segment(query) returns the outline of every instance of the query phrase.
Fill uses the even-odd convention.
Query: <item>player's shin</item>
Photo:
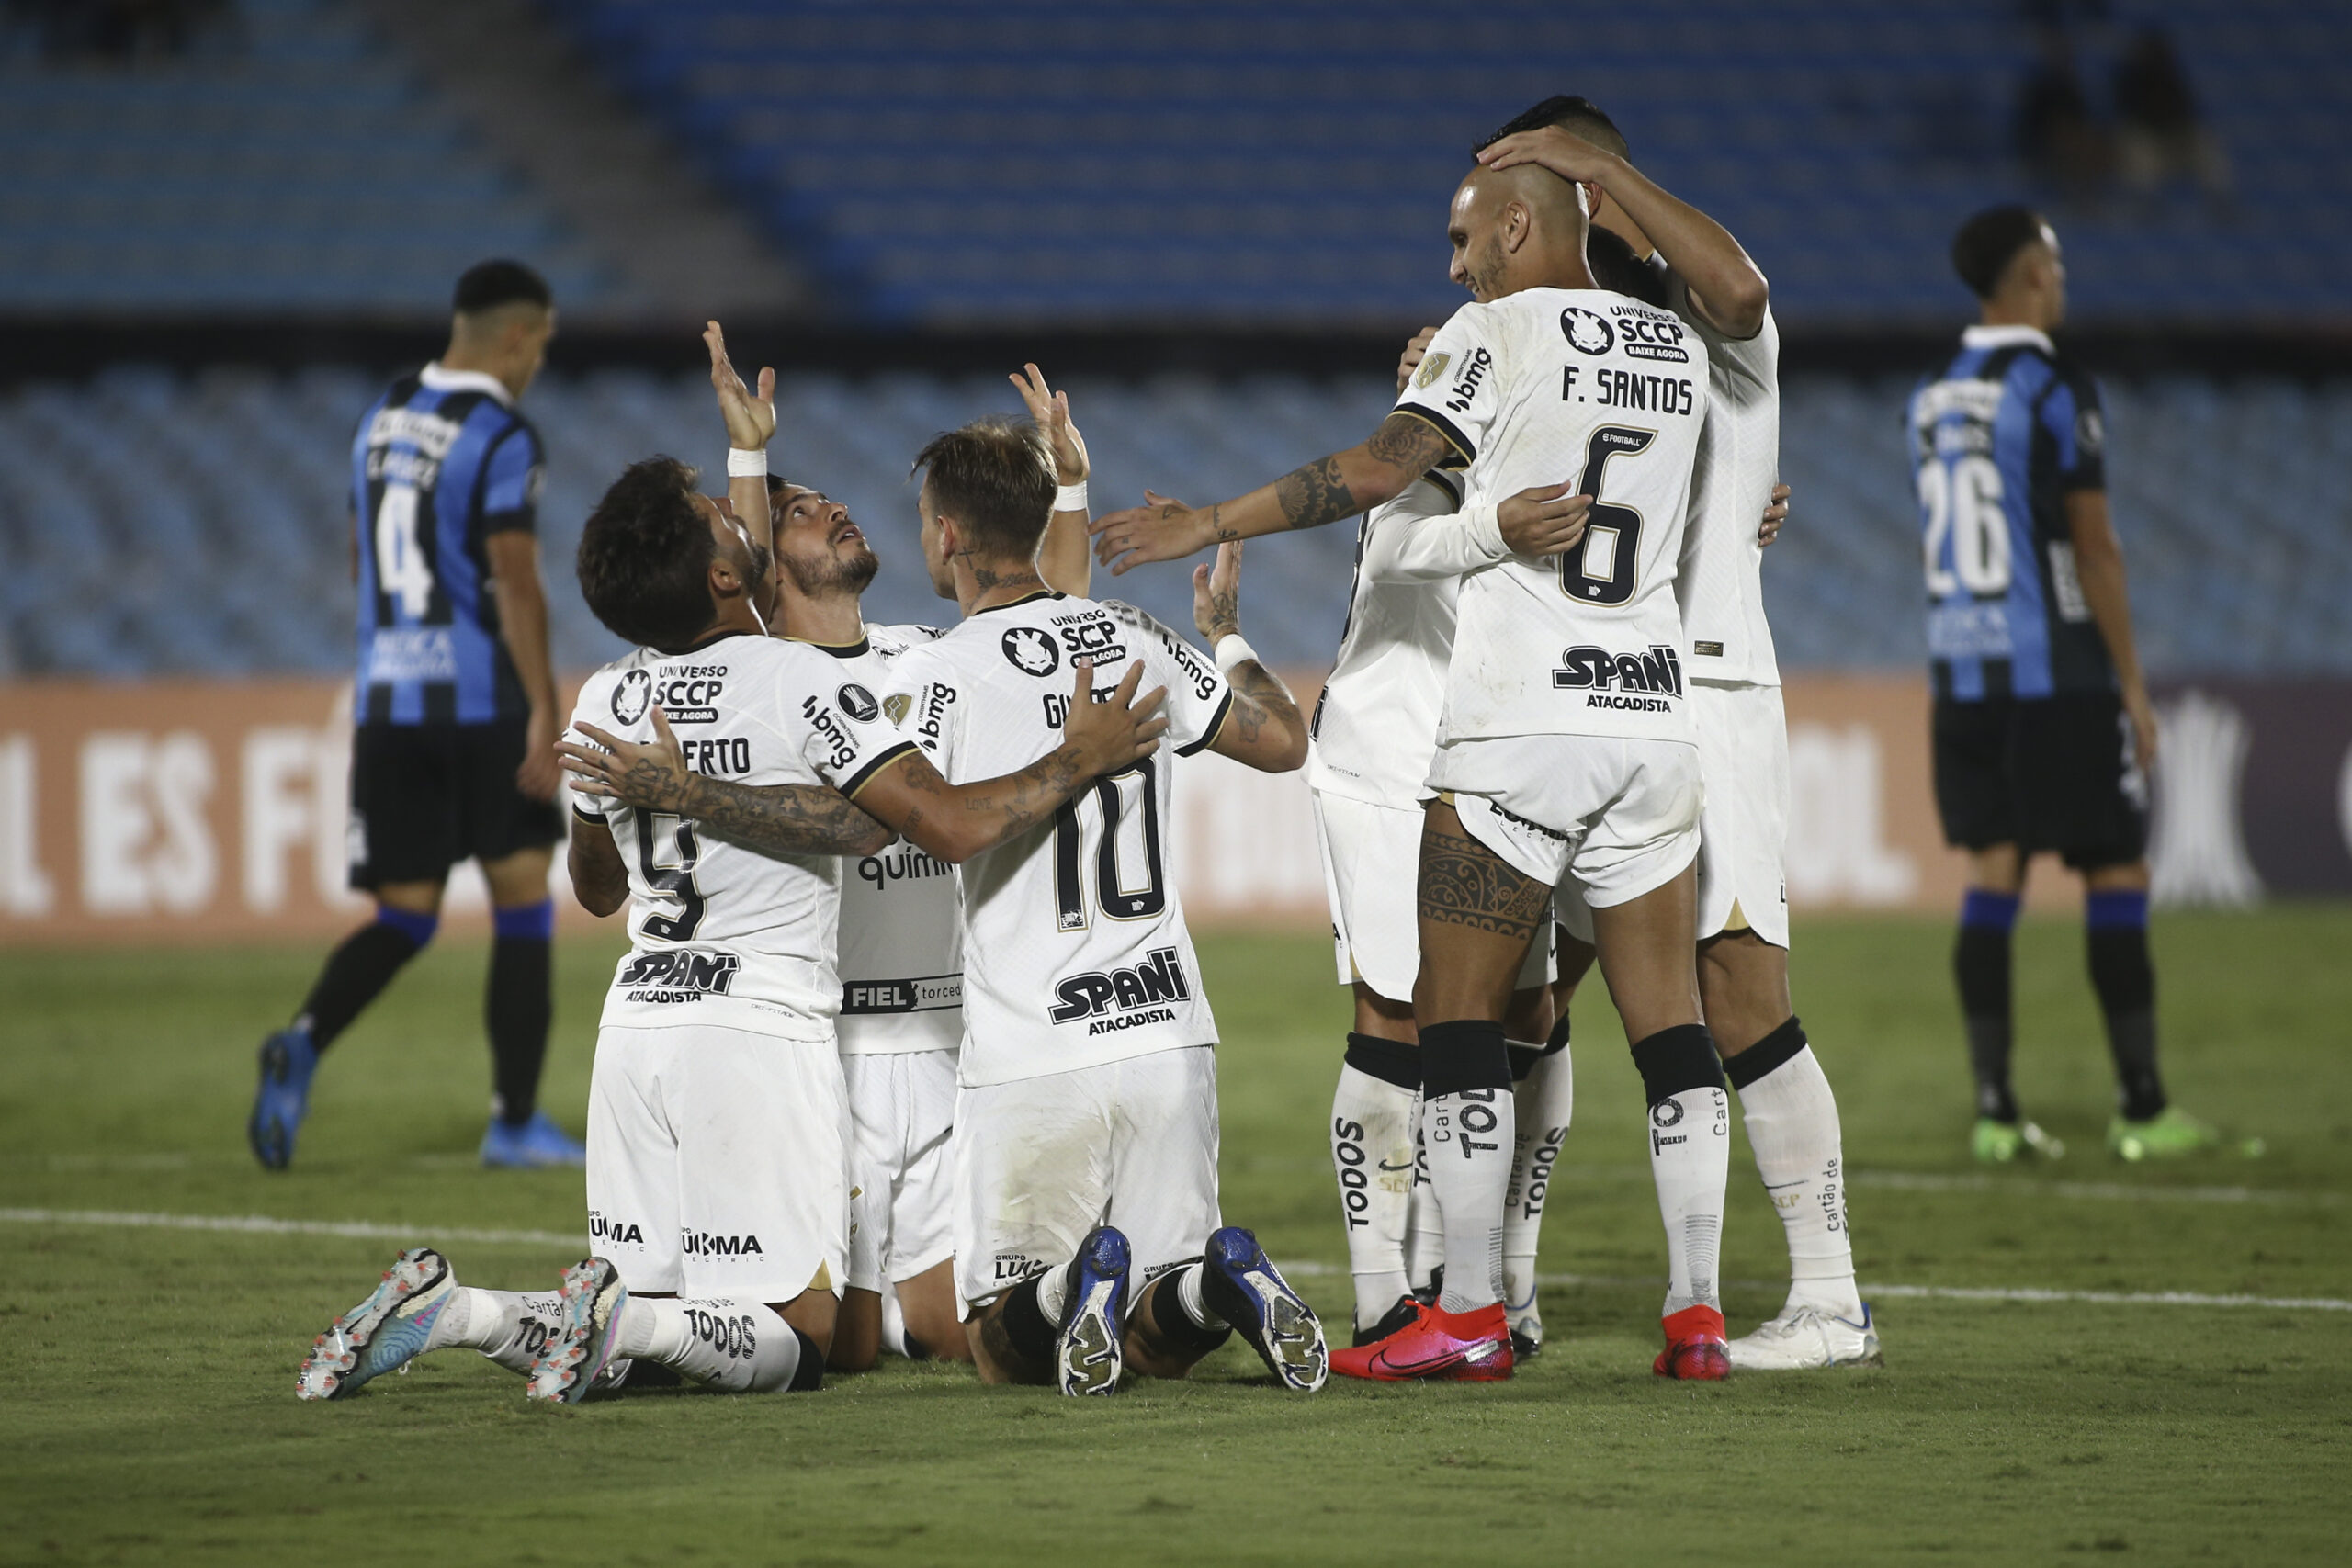
[[[529,1375],[534,1360],[556,1331],[561,1320],[562,1300],[558,1292],[527,1293],[459,1286],[435,1323],[425,1348],[429,1350],[456,1348],[475,1349],[498,1365],[521,1375]]]
[[[1432,1187],[1443,1221],[1445,1277],[1439,1307],[1447,1313],[1466,1313],[1498,1303],[1502,1297],[1503,1228],[1515,1125],[1510,1063],[1501,1024],[1479,1019],[1427,1024],[1420,1031],[1423,1063],[1424,1128]]]
[[[2155,980],[2148,947],[2148,893],[2140,889],[2098,889],[2086,894],[2086,917],[2088,969],[2103,1014],[2118,1079],[2120,1114],[2129,1122],[2145,1122],[2164,1113],[2168,1102],[2157,1071],[2154,1007]]]
[[[1413,1174],[1407,1211],[1404,1254],[1408,1290],[1432,1303],[1434,1299],[1434,1282],[1442,1268],[1442,1220],[1430,1175],[1427,1149],[1424,1104],[1417,1094],[1412,1111]]]
[[[1573,1106],[1573,1069],[1568,1045],[1568,1021],[1564,1015],[1555,1025],[1547,1045],[1509,1043],[1515,1079],[1513,1158],[1508,1192],[1503,1237],[1504,1299],[1514,1332],[1531,1343],[1541,1343],[1541,1323],[1535,1280],[1543,1216],[1553,1168],[1570,1128]]]
[[[437,929],[437,916],[379,905],[374,920],[351,934],[331,954],[296,1021],[296,1027],[307,1032],[319,1051],[324,1051],[413,956],[430,943]]]
[[[1860,1320],[1861,1304],[1856,1289],[1842,1162],[1841,1132],[1836,1099],[1797,1019],[1792,1016],[1764,1039],[1724,1062],[1725,1072],[1739,1098],[1743,1120],[1762,1181],[1785,1230],[1792,1280],[1784,1314],[1813,1305],[1846,1320]]]
[[[669,1367],[692,1381],[726,1391],[760,1393],[812,1389],[820,1382],[824,1357],[814,1343],[766,1304],[743,1298],[673,1299],[630,1295],[624,1304],[614,1358],[646,1359]]]
[[[1419,1052],[1415,1045],[1351,1032],[1334,1097],[1330,1125],[1331,1151],[1355,1292],[1355,1325],[1360,1330],[1378,1323],[1411,1288],[1406,1273],[1405,1234],[1414,1179],[1414,1113],[1420,1085]]]
[[[555,910],[551,899],[528,905],[497,909],[493,913],[494,935],[485,1002],[485,1018],[492,1048],[498,1117],[512,1127],[529,1122],[534,1113],[551,1018],[551,940]]]
[[[2018,1112],[2011,1087],[2012,1002],[2011,975],[2012,936],[2020,901],[2017,896],[1973,888],[1966,892],[1954,953],[1954,966],[1977,1093],[1977,1115],[2003,1123],[2018,1121]]]
[[[1713,1314],[1713,1332],[1721,1335],[1718,1263],[1728,1167],[1729,1110],[1722,1069],[1712,1040],[1702,1024],[1685,1024],[1659,1031],[1632,1046],[1649,1105],[1648,1132],[1653,1174],[1668,1245],[1669,1287],[1662,1315],[1671,1322],[1695,1308]]]

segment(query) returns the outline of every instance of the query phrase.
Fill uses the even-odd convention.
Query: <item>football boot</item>
[[[305,1400],[329,1400],[346,1396],[375,1378],[401,1368],[427,1349],[433,1327],[458,1287],[452,1269],[441,1254],[426,1247],[402,1251],[367,1298],[340,1316],[315,1340],[298,1374],[298,1396]]]
[[[1131,1255],[1128,1240],[1115,1227],[1099,1226],[1086,1236],[1070,1269],[1062,1329],[1056,1349],[1056,1382],[1061,1393],[1072,1396],[1098,1396],[1114,1393],[1123,1370],[1125,1321],[1127,1307]]]
[[[1325,1336],[1316,1314],[1283,1280],[1250,1230],[1227,1225],[1211,1235],[1204,1258],[1202,1302],[1240,1333],[1285,1388],[1301,1393],[1321,1389],[1329,1373]]]
[[[1728,1343],[1730,1365],[1737,1371],[1781,1371],[1884,1365],[1871,1308],[1864,1303],[1859,1321],[1844,1318],[1818,1306],[1804,1306],[1786,1311],[1749,1335]]]
[[[584,1147],[568,1134],[542,1110],[520,1125],[511,1125],[494,1115],[490,1122],[479,1151],[482,1166],[492,1168],[578,1168],[584,1166]]]
[[[308,1093],[320,1056],[308,1031],[290,1027],[269,1035],[259,1049],[259,1080],[248,1125],[249,1144],[256,1159],[266,1169],[284,1169],[289,1165],[300,1127],[306,1115]]]
[[[1514,1360],[1505,1310],[1498,1302],[1462,1314],[1418,1304],[1415,1320],[1385,1337],[1370,1344],[1329,1352],[1330,1370],[1342,1375],[1372,1381],[1505,1381],[1512,1375]]]
[[[591,1257],[565,1270],[559,1326],[533,1362],[526,1391],[529,1399],[577,1404],[587,1396],[615,1356],[622,1313],[628,1297],[616,1267],[605,1258]]]
[[[1654,1360],[1653,1371],[1657,1375],[1685,1381],[1722,1381],[1729,1376],[1731,1365],[1723,1317],[1719,1309],[1695,1304],[1669,1315],[1663,1320],[1667,1347]]]

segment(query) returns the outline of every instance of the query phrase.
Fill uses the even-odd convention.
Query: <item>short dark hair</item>
[[[1662,309],[1668,305],[1665,276],[1658,267],[1634,254],[1631,243],[1615,231],[1597,226],[1588,231],[1586,255],[1589,270],[1600,288],[1636,299]]]
[[[492,259],[476,264],[460,276],[453,294],[453,310],[458,314],[470,314],[521,301],[548,309],[553,305],[551,290],[543,277],[529,266],[509,259]]]
[[[1508,136],[1530,130],[1557,126],[1623,158],[1630,158],[1629,144],[1612,119],[1588,98],[1576,95],[1555,95],[1527,109],[1476,143],[1473,150],[1474,156]]]
[[[910,472],[924,474],[935,513],[953,517],[985,552],[997,558],[1033,558],[1050,519],[1057,484],[1054,462],[1034,425],[1001,416],[990,416],[934,436],[916,456]]]
[[[2008,204],[1982,210],[1964,222],[1951,242],[1951,259],[1959,276],[1980,299],[1991,299],[2011,262],[2024,247],[2041,239],[2047,221],[2037,210],[2021,204]]]
[[[707,516],[694,504],[699,473],[673,457],[659,456],[633,464],[610,486],[586,521],[576,555],[576,575],[588,606],[606,627],[628,642],[675,653],[692,645],[712,620],[713,608],[707,579],[716,546]]]

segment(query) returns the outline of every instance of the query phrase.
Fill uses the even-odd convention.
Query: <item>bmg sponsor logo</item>
[[[1464,365],[1459,378],[1451,389],[1445,406],[1456,413],[1467,412],[1493,365],[1492,355],[1482,346],[1474,351]]]

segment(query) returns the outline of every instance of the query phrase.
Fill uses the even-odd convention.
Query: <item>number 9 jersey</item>
[[[959,1075],[966,1087],[985,1087],[1216,1042],[1216,1028],[1176,894],[1169,840],[1173,762],[1213,741],[1234,700],[1227,682],[1206,658],[1138,609],[1045,592],[974,613],[933,643],[912,647],[898,660],[885,700],[890,713],[954,784],[1025,769],[1058,747],[1073,688],[1072,660],[1093,659],[1096,698],[1108,699],[1134,660],[1146,667],[1138,693],[1166,687],[1162,749],[1122,773],[1094,779],[1053,815],[962,865],[966,1033]]]
[[[1588,735],[1690,741],[1694,737],[1685,698],[1687,649],[1674,587],[1690,487],[1707,403],[1708,366],[1705,346],[1673,313],[1609,291],[1541,288],[1462,307],[1439,333],[1396,409],[1431,423],[1467,458],[1468,506],[1494,507],[1527,487],[1573,482],[1577,492],[1596,497],[1584,539],[1563,557],[1509,557],[1463,581],[1440,741],[1533,735]]]
[[[628,873],[631,949],[619,965],[602,1016],[604,1027],[722,1026],[830,1043],[842,997],[836,960],[842,861],[831,855],[770,857],[710,836],[681,818],[574,795],[575,813],[609,829]],[[575,727],[582,720],[633,742],[653,739],[650,710],[659,705],[694,772],[747,785],[823,784],[849,796],[913,747],[883,714],[879,698],[835,659],[811,647],[745,633],[725,637],[673,656],[644,649],[595,672],[582,688],[569,740],[593,745]]]

